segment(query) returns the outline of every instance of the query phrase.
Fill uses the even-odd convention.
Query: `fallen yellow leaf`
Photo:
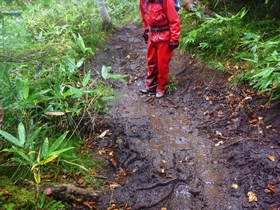
[[[238,187],[238,185],[236,184],[232,184],[230,188],[237,189]]]
[[[162,160],[162,163],[165,164],[166,164],[166,160]]]
[[[99,155],[102,155],[106,153],[105,149],[103,148],[99,150]]]
[[[117,168],[117,160],[116,159],[112,157],[111,159],[110,157],[110,161],[115,168]]]
[[[275,157],[270,155],[268,155],[267,158],[274,162],[275,162]]]
[[[111,184],[110,185],[110,186],[111,189],[115,189],[121,186],[117,183],[113,183]]]
[[[256,202],[258,200],[255,194],[254,193],[250,191],[250,192],[247,193],[247,195],[249,198],[248,197],[249,202]]]

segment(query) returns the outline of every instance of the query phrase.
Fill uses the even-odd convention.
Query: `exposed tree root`
[[[185,180],[179,179],[175,178],[177,179],[170,180],[166,182],[161,182],[153,184],[153,185],[141,188],[137,188],[136,190],[146,190],[153,189],[157,187],[169,185],[170,183],[177,182],[183,182],[187,184]]]
[[[150,208],[155,206],[169,198],[173,193],[174,192],[175,184],[173,184],[170,191],[163,197],[159,200],[156,202],[149,205],[144,205],[137,207],[134,208],[136,209],[150,209]]]
[[[41,186],[41,191],[46,191],[48,195],[52,195],[60,200],[67,201],[73,201],[74,198],[79,197],[77,198],[81,198],[84,200],[92,200],[97,201],[99,197],[96,193],[91,190],[86,189],[74,186],[73,184],[59,184],[61,185],[50,186],[44,185],[46,186]]]
[[[186,64],[182,70],[175,74],[175,76],[181,75],[180,74],[185,72],[189,66],[189,64]]]
[[[187,84],[183,91],[181,91],[179,95],[183,95],[188,91],[190,86],[192,82],[192,79],[190,79]]]
[[[130,165],[136,158],[137,160],[138,155],[134,153],[131,152],[130,154],[132,155],[127,158],[129,159],[125,159],[127,160],[123,163],[123,165],[125,168],[129,166],[127,165]]]

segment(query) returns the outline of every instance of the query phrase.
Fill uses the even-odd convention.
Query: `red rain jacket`
[[[162,0],[162,4],[157,0],[153,4],[147,0],[140,0],[140,9],[142,20],[144,30],[151,32],[149,33],[150,39],[154,42],[168,41],[172,42],[174,41],[178,41],[180,37],[180,20],[175,8],[174,4],[174,0]]]

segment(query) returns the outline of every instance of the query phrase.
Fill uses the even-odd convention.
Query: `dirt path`
[[[105,116],[96,126],[99,133],[109,129],[111,135],[107,135],[104,139],[99,139],[95,151],[98,157],[98,151],[104,151],[101,156],[105,162],[106,177],[108,176],[108,189],[100,199],[97,209],[138,209],[199,210],[203,209],[216,210],[267,209],[273,205],[273,210],[280,206],[279,188],[280,184],[280,165],[279,161],[280,151],[279,131],[278,127],[280,123],[277,106],[268,113],[266,108],[258,103],[258,95],[251,92],[234,87],[228,88],[225,84],[228,75],[220,75],[208,69],[197,66],[192,56],[181,53],[177,50],[174,55],[171,65],[171,74],[176,76],[178,83],[176,90],[159,100],[152,97],[142,96],[138,93],[138,89],[144,87],[146,72],[146,46],[141,38],[142,30],[140,26],[132,25],[127,25],[120,28],[117,33],[112,36],[107,46],[97,54],[95,60],[88,66],[88,70],[95,69],[101,69],[102,65],[111,66],[114,73],[129,74],[127,85],[111,82],[112,86],[121,93],[118,98],[118,102],[112,104],[111,113],[112,117]],[[258,197],[258,202],[249,202],[246,194],[251,191]],[[232,184],[238,185],[237,189],[231,188]]]

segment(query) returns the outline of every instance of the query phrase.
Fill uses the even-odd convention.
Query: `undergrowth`
[[[83,139],[91,138],[90,133],[80,132],[85,119],[89,121],[89,125],[93,131],[97,114],[108,114],[107,102],[115,99],[117,92],[107,85],[107,80],[116,80],[124,83],[126,75],[115,75],[110,72],[111,68],[105,66],[101,69],[91,69],[96,76],[92,79],[92,73],[85,70],[85,66],[90,59],[94,57],[96,52],[106,41],[110,32],[101,30],[101,22],[95,0],[89,0],[74,1],[64,0],[59,2],[51,0],[45,1],[38,0],[30,1],[20,0],[18,1],[2,1],[0,12],[1,23],[0,65],[0,174],[9,178],[13,183],[18,184],[25,180],[30,180],[31,185],[34,189],[35,199],[33,203],[29,204],[28,209],[52,209],[59,204],[46,201],[46,196],[38,189],[44,182],[57,182],[62,175],[66,177],[65,182],[77,181],[77,176],[93,186],[100,186],[101,182],[91,176],[96,170],[100,170],[102,163],[93,157],[88,149],[83,146]],[[132,7],[132,2],[129,6],[123,1],[111,1],[107,3],[108,11],[113,11],[111,17],[116,25],[126,20],[128,7]],[[27,205],[28,199],[25,203],[20,206],[9,201],[4,206],[0,203],[1,209],[20,209],[23,205]]]
[[[274,18],[258,19],[253,18],[249,6],[243,8],[238,12],[232,15],[229,11],[216,13],[210,10],[204,5],[200,5],[190,13],[181,11],[182,28],[181,39],[181,48],[193,54],[197,55],[200,61],[220,71],[226,71],[232,74],[235,82],[244,81],[251,85],[252,89],[267,93],[269,99],[275,100],[280,98],[280,59],[279,55],[280,49],[279,29],[280,23],[279,19]]]

